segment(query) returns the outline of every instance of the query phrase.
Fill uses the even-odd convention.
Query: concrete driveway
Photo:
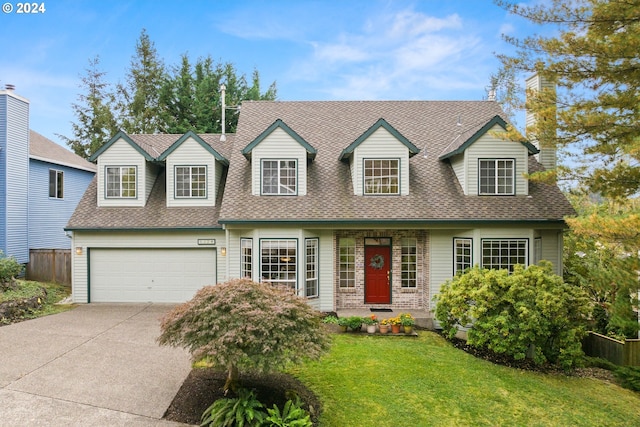
[[[0,426],[176,426],[180,424],[160,420],[190,370],[189,354],[184,350],[158,346],[155,341],[159,333],[159,318],[173,306],[158,304],[92,304],[80,306],[68,312],[0,327]]]

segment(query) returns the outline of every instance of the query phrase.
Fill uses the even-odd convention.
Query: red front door
[[[391,303],[391,288],[390,284],[391,264],[391,250],[390,246],[365,246],[365,303],[372,303],[387,304]]]

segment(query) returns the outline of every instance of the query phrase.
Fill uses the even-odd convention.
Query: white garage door
[[[215,249],[166,249],[92,249],[90,253],[90,302],[183,302],[191,299],[197,290],[206,285],[215,284],[216,276],[216,256]]]

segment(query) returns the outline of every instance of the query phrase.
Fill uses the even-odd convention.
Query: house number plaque
[[[197,242],[198,245],[216,245],[216,240],[214,239],[198,239]]]

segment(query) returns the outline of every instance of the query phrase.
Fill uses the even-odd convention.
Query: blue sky
[[[70,122],[76,121],[70,105],[78,99],[80,76],[84,75],[89,59],[99,55],[106,80],[114,84],[123,81],[141,31],[146,29],[165,65],[177,65],[185,52],[192,60],[209,55],[216,61],[233,63],[239,72],[250,76],[255,68],[259,71],[263,88],[276,81],[279,100],[371,100],[375,99],[484,100],[490,75],[499,65],[494,53],[510,51],[510,47],[501,39],[501,34],[522,36],[534,33],[537,29],[522,19],[509,15],[490,0],[337,0],[327,1],[279,0],[188,0],[114,1],[44,0],[46,12],[37,14],[17,14],[17,1],[8,1],[13,7],[12,13],[0,13],[0,89],[6,84],[16,85],[16,93],[31,101],[30,128],[57,142],[61,141],[55,134],[71,136]]]

